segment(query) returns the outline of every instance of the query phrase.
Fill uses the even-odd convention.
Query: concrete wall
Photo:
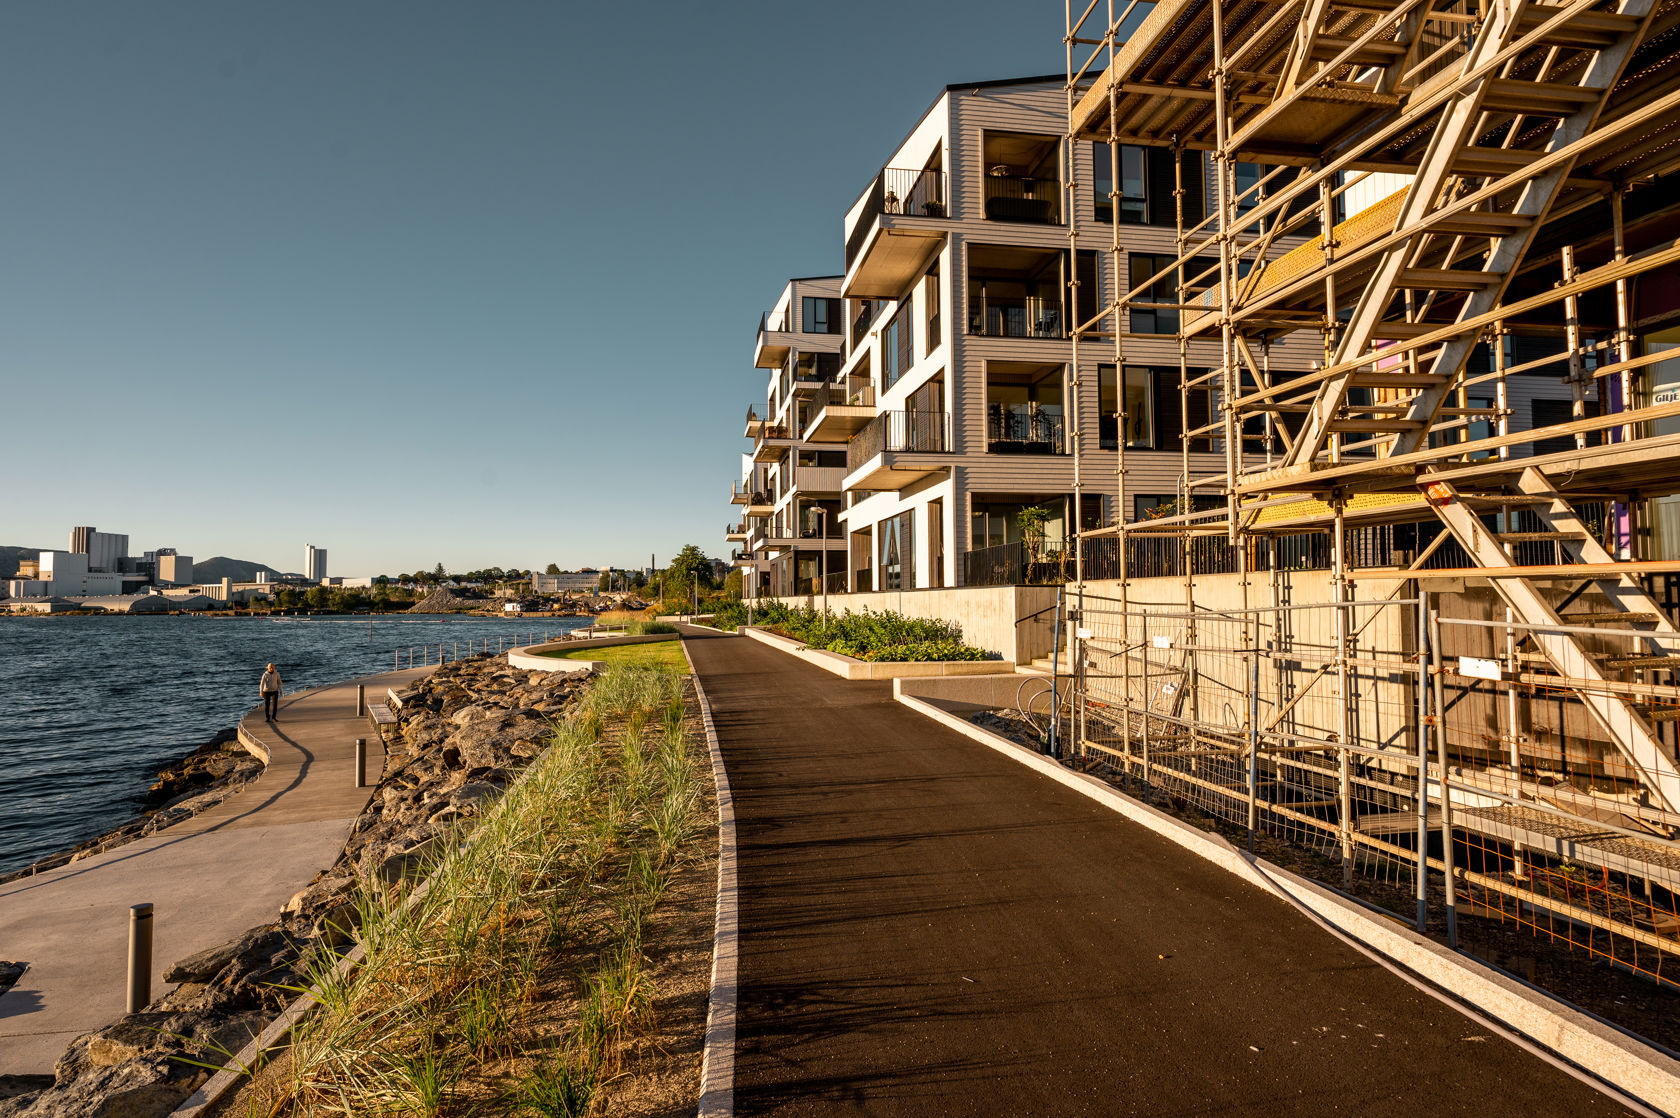
[[[893,611],[909,617],[951,621],[961,626],[964,642],[1000,656],[1009,663],[1022,664],[1051,653],[1057,587],[1006,586],[945,588],[828,595],[828,607],[832,612]],[[822,607],[821,595],[780,599],[788,605]],[[1029,621],[1020,620],[1046,609],[1052,610]]]

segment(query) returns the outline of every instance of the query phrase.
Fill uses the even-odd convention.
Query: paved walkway
[[[382,769],[384,756],[368,719],[354,716],[355,682],[283,697],[277,723],[265,724],[260,707],[246,717],[246,728],[272,752],[262,776],[216,807],[159,833],[52,871],[0,886],[0,957],[31,963],[18,984],[0,996],[0,1074],[48,1073],[71,1039],[115,1020],[124,1011],[128,908],[138,902],[155,904],[153,996],[166,990],[161,973],[175,961],[275,918],[286,901],[338,856]],[[370,700],[430,670],[416,669],[364,678]],[[354,738],[369,738],[368,788],[354,788]]]
[[[1605,1115],[1625,1113],[1601,1094],[1473,1024],[1334,939],[1286,905],[1115,814],[890,700],[890,684],[844,681],[752,640],[690,634],[687,644],[708,693],[737,809],[740,888],[739,1022],[735,1092],[737,1114],[1074,1115],[1352,1114]]]

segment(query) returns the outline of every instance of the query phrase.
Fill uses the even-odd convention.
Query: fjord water
[[[434,660],[441,642],[450,656],[473,640],[515,644],[587,625],[579,618],[512,620],[412,616],[287,618],[131,617],[20,618],[0,621],[0,873],[16,869],[118,825],[135,815],[156,771],[233,725],[260,702],[257,683],[267,661],[277,664],[289,693],[393,668],[393,650],[430,644]]]

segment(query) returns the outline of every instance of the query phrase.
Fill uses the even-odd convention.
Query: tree
[[[603,592],[610,590],[612,585],[613,575],[609,569],[601,572],[597,582],[597,590]]]
[[[562,572],[557,563],[551,562],[545,568],[544,574],[550,576],[559,576]]]
[[[742,598],[743,594],[744,573],[741,569],[737,568],[730,571],[724,581],[724,591],[728,597],[738,600]]]
[[[433,578],[438,581],[442,581],[448,577],[446,569],[443,563],[438,562],[432,572]]]
[[[330,591],[325,586],[314,586],[305,594],[305,603],[308,608],[318,610],[327,608],[330,601]]]
[[[684,546],[672,560],[665,573],[664,594],[669,598],[687,600],[693,592],[708,590],[712,584],[712,561],[694,544]]]

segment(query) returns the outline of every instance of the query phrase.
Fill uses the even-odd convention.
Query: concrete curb
[[[795,640],[766,632],[754,627],[742,627],[741,634],[795,656],[840,677],[850,680],[880,680],[904,678],[1002,674],[1003,667],[1013,671],[1015,666],[1000,660],[960,661],[884,662],[862,661],[822,649],[812,649]]]
[[[1216,834],[1199,830],[1121,792],[1097,778],[1074,771],[911,695],[894,683],[896,701],[1060,783],[1266,891],[1279,893],[1329,925],[1586,1071],[1667,1115],[1680,1115],[1680,1062],[1644,1043],[1421,935],[1397,921],[1391,922],[1293,873],[1240,851]]]
[[[505,654],[509,666],[526,670],[580,674],[596,670],[603,665],[603,661],[571,660],[565,658],[543,655],[544,651],[554,651],[612,647],[630,644],[653,643],[680,640],[680,634],[660,634],[627,635],[552,641],[509,649]]]
[[[685,643],[682,647],[693,677],[711,758],[718,802],[719,863],[713,963],[703,1054],[698,1118],[729,1118],[733,1112],[733,1079],[738,1008],[738,942],[739,938],[737,848],[733,800],[709,703]]]

